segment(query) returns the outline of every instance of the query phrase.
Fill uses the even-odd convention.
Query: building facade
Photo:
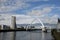
[[[57,31],[60,32],[60,19],[58,17],[57,27]]]
[[[16,27],[16,18],[17,17],[13,16],[11,18],[11,24],[10,28],[13,29],[17,28]]]

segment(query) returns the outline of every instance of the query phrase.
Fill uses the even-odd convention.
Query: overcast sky
[[[22,24],[27,23],[25,24],[30,23],[35,19],[37,18],[39,19],[44,23],[52,23],[50,24],[54,23],[52,24],[57,23],[57,18],[60,17],[60,0],[0,0],[0,24],[10,24],[10,20],[12,15],[15,16],[16,16],[16,20],[17,24]],[[40,21],[36,20],[35,21],[35,23]]]

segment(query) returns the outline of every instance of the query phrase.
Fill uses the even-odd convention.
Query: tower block
[[[17,17],[13,16],[11,18],[11,27],[9,28],[14,29],[16,28],[16,18]]]

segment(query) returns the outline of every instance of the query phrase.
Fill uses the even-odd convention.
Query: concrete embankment
[[[51,33],[55,40],[60,40],[60,32],[56,32],[58,31],[56,29],[52,29]]]

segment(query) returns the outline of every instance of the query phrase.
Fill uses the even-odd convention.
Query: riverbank
[[[60,32],[57,32],[56,28],[55,30],[54,28],[51,32],[51,33],[55,40],[60,40]]]
[[[24,29],[7,29],[3,30],[0,30],[0,32],[6,32],[17,31],[32,31],[39,30],[43,30],[41,29],[26,29],[28,30]]]

